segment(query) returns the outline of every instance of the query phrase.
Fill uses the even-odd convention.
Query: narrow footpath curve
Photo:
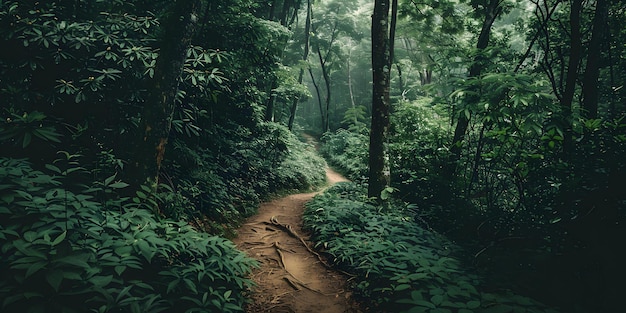
[[[238,237],[233,240],[238,248],[259,261],[261,266],[251,274],[251,278],[257,285],[250,297],[252,302],[246,309],[250,313],[269,312],[278,313],[359,313],[346,286],[347,276],[326,268],[319,260],[317,256],[309,251],[303,242],[311,246],[307,236],[302,230],[303,205],[318,193],[307,193],[290,195],[261,205],[258,214],[248,219],[244,225],[238,229]],[[348,180],[328,168],[326,172],[329,185]]]

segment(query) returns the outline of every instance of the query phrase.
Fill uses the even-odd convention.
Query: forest
[[[0,0],[0,312],[97,312],[280,312],[269,308],[255,310],[250,296],[261,285],[252,278],[262,263],[233,243],[246,219],[256,215],[261,204],[293,193],[317,193],[304,207],[300,223],[307,239],[300,241],[326,265],[343,274],[355,305],[349,312],[505,313],[510,312],[623,312],[626,275],[626,50],[626,0],[48,0]],[[328,184],[325,168],[331,166],[350,181]],[[273,227],[293,230],[273,220]]]

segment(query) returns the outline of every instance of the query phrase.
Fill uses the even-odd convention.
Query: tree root
[[[333,271],[338,271],[346,275],[351,277],[355,277],[356,275],[340,270],[334,268],[329,264],[326,261],[319,253],[312,249],[300,235],[288,224],[282,224],[277,220],[275,216],[271,216],[269,224],[276,226],[280,229],[287,232],[291,236],[299,240],[303,245],[311,254],[315,255],[321,264],[328,269],[335,270]],[[281,254],[280,250],[277,246],[277,251]]]

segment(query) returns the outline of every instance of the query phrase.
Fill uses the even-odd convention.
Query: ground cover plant
[[[368,171],[367,164],[369,139],[367,135],[342,129],[340,129],[335,132],[329,132],[324,134],[320,140],[322,144],[320,148],[320,152],[333,167],[337,169],[353,181],[362,181],[367,177]]]
[[[135,197],[117,197],[113,191],[127,186],[113,177],[97,185],[87,186],[80,192],[69,191],[68,169],[61,169],[56,165],[49,165],[48,173],[32,169],[31,164],[24,160],[0,158],[0,250],[3,256],[0,260],[0,312],[138,312],[241,312],[244,299],[244,292],[252,283],[245,277],[257,263],[241,252],[228,240],[197,231],[186,222],[160,218],[149,209],[149,202],[139,191]]]
[[[480,277],[470,272],[460,260],[460,248],[413,217],[415,208],[400,204],[391,204],[387,207],[375,206],[367,200],[365,189],[353,183],[340,183],[315,198],[307,204],[304,217],[304,225],[311,233],[317,248],[322,250],[336,266],[354,275],[355,292],[366,301],[371,312],[542,312],[556,312],[529,298],[504,290],[498,292],[482,290]]]
[[[174,218],[185,216],[190,217],[210,233],[232,236],[232,232],[243,219],[255,213],[260,202],[277,193],[293,190],[307,191],[325,183],[324,167],[326,162],[314,152],[313,147],[301,141],[284,126],[272,123],[260,123],[251,129],[229,123],[227,127],[210,127],[203,136],[203,147],[191,149],[191,145],[182,140],[175,141],[172,159],[166,163],[166,168],[172,177],[168,183],[173,191],[165,190],[164,214]]]

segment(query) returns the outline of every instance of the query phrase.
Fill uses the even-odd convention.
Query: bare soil
[[[252,313],[264,312],[281,313],[355,313],[360,312],[346,285],[349,277],[328,268],[320,260],[318,255],[309,248],[313,245],[308,241],[308,235],[302,229],[303,205],[318,193],[303,193],[290,195],[261,205],[258,214],[248,219],[244,225],[238,229],[238,237],[233,240],[238,248],[260,262],[260,267],[252,273],[250,278],[257,284],[251,295],[251,303],[247,306],[246,311]],[[329,185],[347,180],[339,174],[327,168],[327,178]]]

